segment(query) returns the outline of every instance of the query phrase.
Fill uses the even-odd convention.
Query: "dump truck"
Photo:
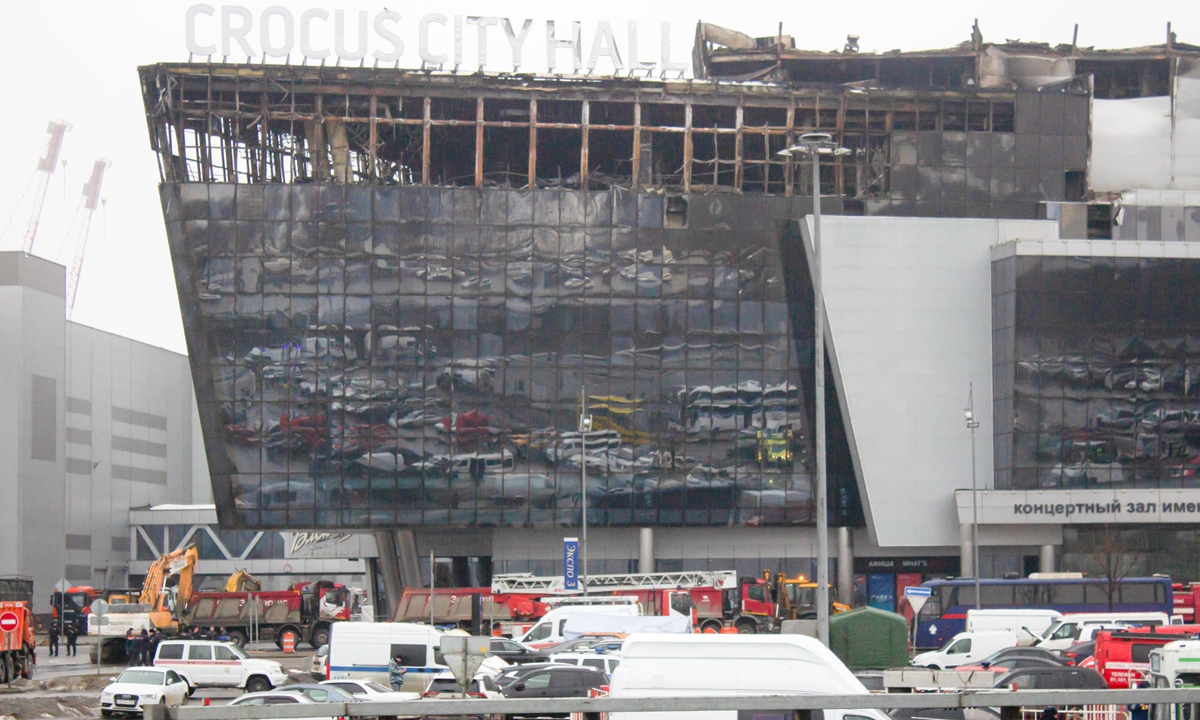
[[[16,679],[32,679],[36,663],[35,647],[36,641],[31,609],[33,597],[33,582],[31,578],[20,576],[0,577],[0,682],[9,685]]]

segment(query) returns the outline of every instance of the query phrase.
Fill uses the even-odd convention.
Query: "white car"
[[[363,701],[394,702],[417,700],[421,699],[421,694],[416,692],[395,691],[389,688],[369,680],[348,679],[328,680],[322,681],[320,685],[330,685],[351,695],[357,700]]]
[[[180,675],[190,688],[207,687],[232,687],[243,688],[252,693],[270,690],[288,681],[289,676],[276,661],[248,657],[242,650],[231,643],[201,640],[168,640],[159,644],[153,667],[173,670]]]
[[[297,692],[267,691],[263,692],[245,694],[231,701],[228,706],[249,707],[272,705],[319,705],[324,703],[319,703]],[[319,718],[306,718],[306,720],[342,720],[339,718],[327,717]]]
[[[553,663],[567,664],[586,667],[592,667],[601,670],[610,676],[619,665],[621,660],[621,655],[613,653],[601,653],[584,650],[577,652],[565,652],[552,654],[548,660]]]
[[[313,678],[318,681],[326,680],[328,676],[327,668],[328,666],[329,644],[319,646],[315,652],[311,660],[310,673]]]
[[[461,688],[452,671],[443,671],[434,677],[424,694],[424,698],[454,698],[461,692]],[[476,674],[468,687],[467,693],[469,697],[492,699],[499,699],[503,697],[502,693],[498,690],[494,679],[488,674],[481,672]]]
[[[121,714],[142,714],[145,705],[159,704],[169,706],[184,706],[189,694],[189,686],[178,673],[170,669],[138,667],[126,670],[110,684],[102,690],[100,701],[101,715],[106,718]]]

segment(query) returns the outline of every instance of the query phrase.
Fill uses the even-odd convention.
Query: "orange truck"
[[[32,614],[26,601],[0,601],[0,683],[9,684],[19,678],[32,679],[36,661],[35,652],[36,641],[34,633]]]

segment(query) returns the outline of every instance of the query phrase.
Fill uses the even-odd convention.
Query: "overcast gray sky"
[[[112,160],[89,239],[73,320],[181,352],[185,346],[157,194],[157,167],[149,146],[135,67],[155,62],[187,60],[183,16],[192,3],[172,0],[79,1],[63,2],[7,2],[0,23],[0,80],[5,106],[0,119],[7,150],[0,180],[0,228],[19,210],[0,246],[0,250],[17,248],[29,215],[18,205],[43,149],[47,121],[61,118],[73,124],[62,153],[68,164],[52,178],[34,253],[69,264],[75,248],[65,241],[85,180],[97,156]],[[620,41],[625,21],[638,20],[647,35],[658,21],[671,20],[675,59],[687,59],[696,20],[702,19],[755,35],[774,35],[780,21],[801,47],[824,50],[840,49],[847,34],[859,34],[862,51],[947,47],[968,39],[972,22],[978,17],[985,40],[1019,39],[1069,43],[1076,22],[1081,46],[1122,47],[1162,43],[1170,20],[1180,42],[1200,43],[1200,4],[1195,2],[1073,3],[1018,0],[988,3],[863,0],[842,3],[644,2],[617,0],[584,4],[510,0],[415,4],[386,0],[387,9],[401,13],[405,29],[424,13],[487,15],[536,20],[530,40],[540,41],[541,20],[583,20],[586,29],[600,19],[612,22]],[[384,3],[327,1],[277,2],[237,2],[257,16],[267,5],[285,5],[297,16],[308,8],[380,11]],[[404,35],[407,46],[401,65],[418,66],[414,36]],[[507,48],[496,34],[491,54],[503,62]],[[540,56],[542,44],[531,41],[531,56]],[[467,57],[474,57],[474,45],[468,29]]]

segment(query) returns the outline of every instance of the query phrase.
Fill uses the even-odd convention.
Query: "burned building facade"
[[[826,132],[850,154],[821,158],[822,209],[836,217],[826,242],[861,240],[862,252],[829,267],[830,519],[852,530],[860,554],[880,557],[924,552],[930,572],[958,571],[959,531],[952,489],[965,486],[956,448],[912,434],[929,431],[920,421],[892,426],[893,459],[872,456],[872,420],[924,371],[903,354],[922,342],[918,329],[890,355],[871,349],[869,303],[836,305],[871,252],[905,251],[919,270],[963,249],[964,273],[934,277],[916,295],[982,272],[980,305],[959,317],[970,351],[921,350],[946,377],[976,378],[976,396],[990,396],[992,370],[1014,362],[992,357],[991,247],[1036,236],[1114,242],[1143,231],[1126,217],[1130,203],[1116,170],[1097,188],[1089,175],[1125,147],[1098,120],[1125,112],[1099,103],[1180,87],[1196,52],[1180,45],[1119,56],[1075,48],[972,42],[944,52],[875,54],[798,52],[786,37],[756,39],[700,24],[693,79],[550,77],[276,65],[164,64],[140,68],[151,143],[160,161],[162,201],[221,524],[249,528],[414,528],[476,549],[441,553],[489,556],[500,571],[553,571],[555,544],[531,539],[579,524],[583,492],[594,528],[673,528],[656,549],[660,568],[812,571],[813,297],[805,247],[814,179],[806,162],[782,153],[807,132]],[[989,562],[997,573],[1063,538],[1061,529],[1022,539],[1011,522],[996,531]],[[628,546],[617,540],[594,554],[592,572],[629,569]],[[929,496],[946,512],[910,538],[899,530]],[[1014,453],[984,451],[986,487],[1012,486],[1020,472],[991,482],[993,461]],[[996,421],[996,442],[1015,442],[1011,422]],[[577,432],[584,403],[595,424],[585,439]],[[1174,158],[1188,143],[1173,135],[1160,151]],[[1180,210],[1179,240],[1190,238],[1190,216]],[[1142,191],[1135,216],[1161,198]],[[945,300],[912,313],[954,312]],[[724,527],[718,547],[703,527]],[[883,309],[905,305],[880,294]]]

